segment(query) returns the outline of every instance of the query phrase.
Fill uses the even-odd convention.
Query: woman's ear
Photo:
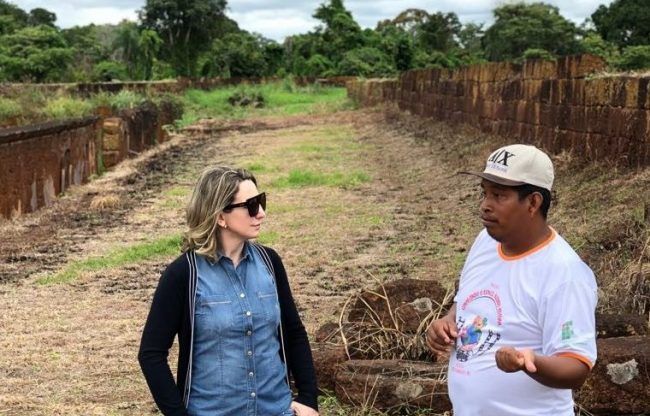
[[[223,228],[227,228],[227,224],[224,217],[223,213],[219,213],[217,217],[217,225]]]

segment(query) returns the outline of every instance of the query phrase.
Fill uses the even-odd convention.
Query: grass
[[[117,248],[102,256],[92,257],[70,263],[64,269],[53,275],[46,276],[37,280],[37,283],[44,285],[68,283],[73,281],[79,277],[83,272],[94,272],[136,263],[147,260],[160,257],[169,256],[179,252],[180,248],[181,238],[179,235],[173,235],[123,248]]]
[[[294,169],[289,172],[287,176],[279,178],[270,185],[278,189],[289,188],[296,188],[312,186],[326,186],[337,187],[345,189],[353,188],[364,182],[368,182],[370,178],[368,174],[362,171],[356,171],[349,173],[343,173],[339,172],[331,173],[316,172],[307,170]]]
[[[287,88],[286,83],[277,82],[262,85],[234,86],[216,89],[210,91],[194,90],[187,90],[184,96],[186,112],[178,124],[182,127],[189,125],[202,118],[212,118],[241,119],[254,116],[268,115],[283,116],[298,114],[326,113],[349,108],[353,105],[347,98],[345,88],[331,87],[320,87],[312,86]],[[244,107],[233,107],[228,102],[228,98],[237,93],[243,93],[249,95],[260,94],[264,97],[265,107],[256,109]]]
[[[21,109],[19,104],[14,100],[0,97],[0,124],[5,119],[19,116],[21,113]]]
[[[93,111],[94,107],[90,101],[63,96],[52,99],[49,99],[42,110],[43,115],[48,119],[56,119],[79,118],[91,115]]]
[[[280,236],[279,232],[271,230],[267,231],[262,231],[257,239],[257,242],[264,245],[272,245],[278,241]]]

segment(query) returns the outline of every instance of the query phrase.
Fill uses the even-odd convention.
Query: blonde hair
[[[205,169],[201,174],[195,186],[190,200],[186,209],[186,219],[188,230],[184,233],[183,244],[183,251],[193,250],[198,254],[205,256],[215,262],[217,253],[221,250],[219,238],[221,230],[217,223],[218,217],[228,205],[232,204],[241,182],[246,180],[250,180],[257,185],[255,177],[245,169],[240,169],[223,166],[216,166]]]

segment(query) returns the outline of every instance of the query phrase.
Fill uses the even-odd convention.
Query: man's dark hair
[[[547,219],[548,212],[552,201],[554,198],[550,190],[533,185],[527,184],[523,185],[514,187],[512,188],[517,192],[520,201],[532,194],[536,192],[541,194],[543,198],[542,205],[541,203],[540,211],[544,219]]]

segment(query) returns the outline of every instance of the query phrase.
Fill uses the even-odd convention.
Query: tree
[[[581,41],[580,40],[582,50],[586,53],[602,57],[608,62],[612,62],[618,58],[618,51],[616,45],[603,39],[598,33],[593,32],[591,33],[587,33]]]
[[[311,76],[325,76],[331,73],[333,69],[333,65],[331,61],[327,58],[319,54],[315,54],[308,59],[305,64],[304,75]]]
[[[14,32],[19,29],[24,27],[27,25],[28,15],[25,11],[14,5],[3,0],[0,0],[0,35],[9,34]]]
[[[124,80],[128,78],[128,71],[126,67],[123,63],[114,61],[102,61],[97,64],[93,69],[92,80],[94,82],[108,82],[118,80]]]
[[[151,29],[157,32],[163,41],[164,47],[161,51],[174,67],[178,75],[185,76],[193,76],[197,74],[197,62],[200,55],[211,47],[213,41],[228,22],[224,15],[226,0],[147,0],[146,4],[139,12],[139,16],[144,28]]]
[[[384,53],[392,58],[393,66],[399,71],[404,71],[410,69],[412,65],[414,53],[414,49],[413,36],[400,26],[391,23],[378,26],[377,32],[381,40],[379,49]]]
[[[395,70],[390,63],[390,59],[378,49],[374,48],[363,47],[355,49],[346,53],[338,66],[338,71],[340,75],[354,75],[368,77],[382,77],[394,75]]]
[[[574,24],[560,15],[558,8],[544,3],[517,3],[515,4],[506,4],[497,8],[493,11],[495,19],[494,24],[487,30],[483,39],[483,43],[486,55],[491,60],[506,60],[520,58],[527,49],[543,49],[555,55],[566,55],[580,51],[580,46],[577,38],[578,30]]]
[[[650,68],[650,45],[641,45],[637,46],[628,46],[622,51],[620,59],[616,64],[617,67],[624,70],[637,70]]]
[[[362,30],[351,14],[344,6],[342,0],[330,0],[329,3],[324,3],[319,6],[313,15],[313,17],[323,22],[324,26],[318,29],[322,39],[321,49],[315,52],[321,53],[333,62],[338,62],[346,51],[354,49],[363,45],[364,38]]]
[[[127,70],[128,78],[133,79],[137,79],[137,74],[138,62],[140,58],[140,53],[139,40],[140,36],[137,24],[134,22],[126,20],[122,20],[117,27],[117,35],[113,43],[113,51],[116,52],[116,57],[123,62]]]
[[[212,57],[202,71],[203,75],[217,75],[227,77],[260,77],[266,75],[267,65],[261,36],[256,36],[244,31],[237,33],[231,33],[226,35],[221,39],[215,40],[210,55]]]
[[[99,27],[93,24],[84,26],[76,26],[68,29],[64,29],[60,32],[67,44],[73,51],[73,60],[75,64],[71,71],[71,80],[75,81],[88,82],[94,77],[94,67],[98,62],[109,59],[113,49],[107,45],[103,45],[99,38]]]
[[[456,38],[461,30],[461,25],[457,16],[454,12],[445,14],[439,12],[434,14],[430,14],[424,21],[416,27],[416,39],[419,47],[428,52],[435,51],[439,51],[446,52],[457,46]]]
[[[63,37],[56,29],[49,26],[42,25],[34,27],[26,27],[11,34],[0,36],[0,65],[7,80],[14,81],[33,81],[37,82],[61,80],[73,58],[73,49],[68,47]]]
[[[379,31],[388,26],[393,26],[410,34],[414,38],[416,33],[416,29],[424,23],[429,18],[429,14],[424,10],[411,8],[403,11],[391,20],[387,19],[378,23],[377,30]]]
[[[33,8],[29,13],[28,20],[28,24],[32,26],[45,25],[54,27],[57,19],[56,14],[47,10],[43,8]]]
[[[607,41],[612,42],[622,48],[626,46],[650,44],[650,3],[646,0],[615,0],[608,6],[602,5],[592,14],[591,18],[598,32],[603,39]]]
[[[137,63],[138,73],[141,78],[147,80],[152,79],[154,63],[163,43],[162,39],[158,35],[155,31],[148,29],[143,29],[139,34],[137,44],[139,52]]]

